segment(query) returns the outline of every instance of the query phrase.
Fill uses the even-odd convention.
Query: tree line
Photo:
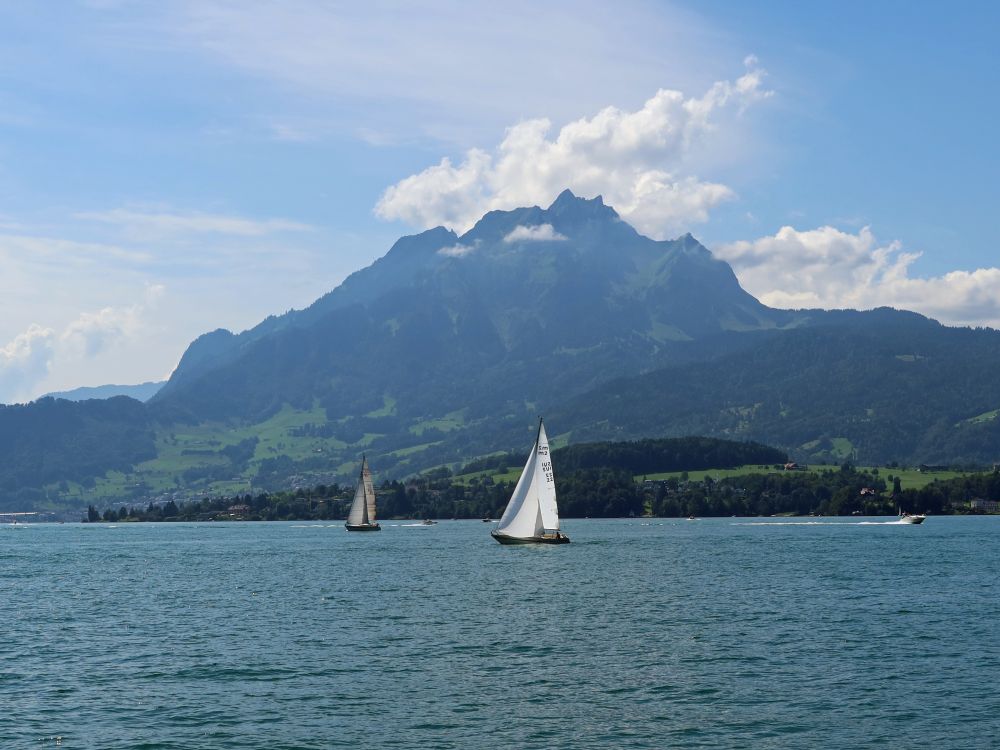
[[[847,465],[819,472],[772,471],[718,479],[687,480],[684,475],[660,481],[636,481],[630,472],[616,468],[590,468],[564,472],[555,478],[561,516],[569,518],[601,518],[638,516],[683,517],[769,516],[776,514],[837,516],[852,515],[892,515],[900,511],[945,514],[966,512],[971,499],[1000,499],[1000,475],[997,471],[931,483],[920,489],[900,489],[899,477]],[[158,505],[128,506],[101,511],[90,505],[86,521],[344,520],[353,497],[354,487],[333,484],[291,491],[265,492]],[[463,481],[443,468],[410,480],[385,482],[376,488],[379,518],[496,518],[502,513],[515,482],[493,480],[488,476]]]

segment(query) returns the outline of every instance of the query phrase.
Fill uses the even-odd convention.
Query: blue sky
[[[747,289],[774,306],[907,307],[954,324],[1000,325],[1000,272],[994,252],[1000,63],[992,37],[1000,12],[989,3],[690,3],[508,2],[501,7],[446,1],[425,4],[176,0],[155,3],[118,0],[32,4],[0,1],[0,293],[0,401],[24,400],[58,388],[163,378],[195,335],[219,327],[243,330],[269,314],[302,307],[386,251],[396,237],[442,222],[461,230],[485,210],[548,202],[565,186],[585,196],[600,193],[642,231],[661,238],[690,231],[734,267]]]

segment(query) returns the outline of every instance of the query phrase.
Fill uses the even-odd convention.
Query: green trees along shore
[[[893,515],[899,510],[937,514],[971,512],[973,500],[1000,497],[1000,473],[994,471],[932,482],[919,489],[898,489],[889,469],[885,475],[848,466],[815,472],[789,471],[773,466],[760,466],[752,473],[721,478],[683,479],[683,475],[645,481],[624,470],[604,468],[580,469],[556,475],[561,516],[568,518],[649,516],[658,517],[706,517],[792,515]],[[100,511],[90,506],[87,521],[134,521],[339,520],[345,518],[354,488],[322,485],[310,489],[209,498],[193,501],[141,507],[128,506]],[[489,475],[468,477],[440,470],[403,482],[386,482],[377,488],[379,518],[497,518],[505,505],[517,479],[496,481]]]

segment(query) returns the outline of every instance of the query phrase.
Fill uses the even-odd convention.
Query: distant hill
[[[564,446],[552,452],[552,460],[559,473],[597,469],[621,470],[633,475],[680,471],[694,471],[706,469],[731,468],[751,464],[787,463],[788,457],[784,452],[759,443],[700,437],[682,437],[680,438],[644,439],[631,441],[582,443]],[[511,468],[520,470],[527,457],[526,453],[508,453],[476,460],[464,466],[456,475],[471,474],[492,470],[502,473]]]
[[[95,480],[110,471],[129,471],[136,463],[156,457],[154,433],[142,403],[120,395],[109,399],[78,402],[45,398],[26,405],[0,406],[0,510],[56,509],[67,504],[62,498],[72,494],[84,497],[95,487]]]
[[[550,413],[550,419],[572,433],[573,440],[620,439],[655,434],[676,435],[699,434],[766,442],[789,451],[798,460],[821,462],[859,461],[864,463],[953,464],[992,465],[1000,461],[1000,381],[994,376],[1000,366],[1000,331],[949,328],[917,315],[883,310],[865,314],[847,313],[832,314],[827,324],[800,330],[750,336],[746,350],[609,382],[582,396],[568,400]]]
[[[52,503],[83,507],[97,498],[143,503],[352,481],[363,452],[380,478],[400,477],[440,465],[460,466],[477,456],[528,448],[539,413],[545,415],[555,449],[568,443],[695,435],[763,442],[808,461],[992,462],[1000,452],[1000,393],[994,375],[1000,365],[1000,332],[949,328],[915,314],[886,309],[867,312],[769,309],[741,288],[732,269],[689,235],[665,242],[642,237],[598,197],[587,201],[565,192],[550,206],[490,212],[462,236],[441,227],[398,240],[387,254],[305,309],[269,318],[239,335],[219,328],[193,341],[170,379],[149,401],[106,414],[93,405],[77,412],[64,409],[55,433],[30,432],[31,414],[50,415],[51,403],[28,404],[21,413],[0,410],[0,433],[35,435],[34,454],[13,449],[7,458],[13,491]],[[119,433],[135,438],[131,447],[120,444]],[[45,471],[22,472],[34,460]],[[108,446],[92,445],[107,434]]]
[[[63,399],[71,401],[82,401],[92,399],[106,399],[118,396],[126,396],[142,402],[149,401],[162,387],[166,381],[152,381],[134,385],[108,385],[89,387],[81,387],[67,391],[47,393],[41,398],[48,398]]]

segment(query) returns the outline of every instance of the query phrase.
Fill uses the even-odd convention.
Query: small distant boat
[[[899,522],[906,524],[922,524],[926,519],[926,515],[922,514],[911,514],[904,512],[899,515]]]
[[[361,470],[355,495],[345,526],[348,531],[377,531],[381,528],[376,519],[376,505],[375,494],[370,471],[365,455],[363,457]]]
[[[542,419],[540,419],[535,442],[516,486],[496,529],[490,533],[500,544],[506,545],[539,543],[544,544],[567,544],[571,540],[560,531],[560,526],[549,446]]]
[[[436,525],[437,522],[433,520],[429,519],[424,519],[421,523],[421,525],[427,526],[432,525]]]
[[[486,516],[482,518],[482,522],[487,523],[491,523],[492,521],[492,519],[488,516]]]

